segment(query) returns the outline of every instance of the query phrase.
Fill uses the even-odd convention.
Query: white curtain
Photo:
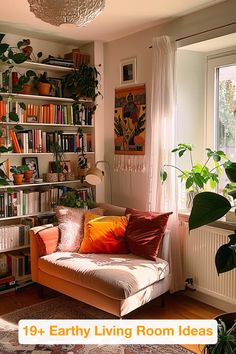
[[[171,292],[183,289],[182,263],[181,260],[181,239],[178,233],[177,180],[174,169],[168,168],[168,178],[164,185],[161,184],[160,177],[160,173],[161,169],[164,164],[175,164],[174,155],[171,151],[175,145],[175,53],[176,55],[175,43],[171,41],[169,37],[163,36],[153,39],[152,48],[152,85],[151,108],[151,142],[150,165],[149,194],[149,201],[148,209],[154,211],[173,211],[173,215],[169,219],[168,227],[171,231],[171,265],[172,279]]]

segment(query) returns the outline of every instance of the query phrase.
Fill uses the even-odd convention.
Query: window
[[[210,58],[208,61],[208,86],[207,107],[206,140],[206,145],[216,149],[224,151],[232,161],[236,161],[236,54],[230,54],[232,55],[227,55],[216,58]],[[227,177],[223,175],[219,187],[219,191],[220,193],[228,181]]]

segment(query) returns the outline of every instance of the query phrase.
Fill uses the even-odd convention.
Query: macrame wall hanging
[[[146,110],[146,93],[145,86],[143,83],[142,85],[138,85],[115,89],[115,102],[114,123],[115,145],[114,170],[115,171],[145,172],[145,132]]]

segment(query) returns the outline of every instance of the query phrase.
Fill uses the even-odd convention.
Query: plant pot
[[[58,182],[58,173],[47,173],[43,175],[43,179],[44,181],[49,183],[54,182]]]
[[[33,171],[31,170],[24,172],[24,174],[25,182],[30,183],[30,181],[33,175]]]
[[[79,168],[78,171],[78,176],[81,177],[85,177],[87,173],[88,169],[89,168],[83,168],[85,169]]]
[[[51,84],[47,83],[39,82],[38,85],[38,91],[39,95],[47,95],[45,96],[49,95],[50,90],[51,86]]]
[[[31,94],[31,85],[27,84],[26,84],[24,85],[23,86],[21,92],[23,94]]]
[[[65,174],[63,173],[58,173],[58,181],[61,182],[65,181],[66,179]]]
[[[22,174],[13,174],[13,177],[14,181],[13,181],[15,185],[20,185],[22,184],[24,175]]]
[[[75,179],[75,177],[74,173],[70,172],[67,172],[65,175],[66,181],[71,181]]]

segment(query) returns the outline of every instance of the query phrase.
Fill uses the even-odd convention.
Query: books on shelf
[[[17,281],[25,281],[26,279],[30,274],[31,265],[30,264],[30,254],[29,250],[21,250],[17,251],[7,252],[8,267],[11,274],[15,279]]]
[[[9,192],[0,192],[0,218],[19,216],[41,213],[52,211],[54,206],[58,204],[59,199],[62,194],[62,190],[57,187],[55,188],[49,188],[38,191],[26,190],[21,190]]]
[[[21,225],[0,226],[0,250],[15,248],[17,247],[30,245],[29,244],[29,227],[26,225],[19,224]]]
[[[47,132],[40,129],[29,129],[17,133],[10,129],[9,133],[14,153],[52,153],[53,151],[53,146],[56,142],[62,147],[64,152],[76,152],[78,147],[82,148],[82,144],[83,142],[85,152],[92,152],[92,133],[83,133],[83,140],[78,138],[78,133],[70,131],[66,132]]]

